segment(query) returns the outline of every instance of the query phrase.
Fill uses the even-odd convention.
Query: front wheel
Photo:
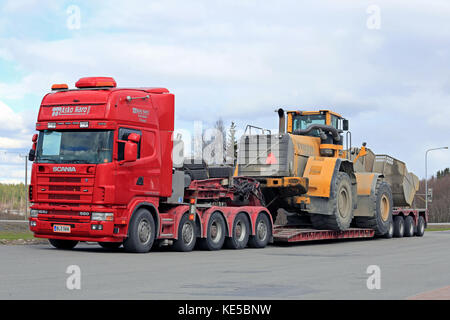
[[[49,239],[50,244],[54,247],[60,249],[68,250],[72,249],[77,245],[79,241],[71,240],[50,239]]]
[[[156,232],[155,223],[153,218],[149,211],[145,209],[140,209],[135,213],[134,213],[130,223],[128,233],[128,237],[123,243],[124,247],[127,252],[142,253],[149,252],[153,244],[155,237]]]

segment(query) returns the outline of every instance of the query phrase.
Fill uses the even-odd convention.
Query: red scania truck
[[[196,164],[188,165],[173,160],[174,140],[174,95],[164,88],[117,88],[115,79],[107,77],[81,78],[75,85],[77,89],[69,89],[67,84],[52,85],[52,92],[44,96],[40,107],[36,128],[39,133],[34,135],[29,159],[33,161],[29,197],[31,203],[30,228],[35,237],[48,239],[54,247],[71,250],[80,241],[97,242],[105,248],[119,248],[122,244],[127,252],[148,252],[155,245],[171,245],[177,251],[191,251],[196,245],[207,250],[217,250],[225,246],[229,248],[264,247],[273,240],[288,241],[302,241],[306,240],[373,237],[375,233],[373,229],[353,228],[342,231],[305,229],[291,226],[276,227],[266,204],[270,199],[264,199],[258,179],[250,177],[238,177],[228,174],[211,175],[206,178],[195,178]]]

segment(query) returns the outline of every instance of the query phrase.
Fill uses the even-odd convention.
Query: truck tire
[[[193,250],[195,246],[196,242],[196,235],[195,224],[193,220],[189,220],[189,214],[184,214],[180,221],[178,229],[178,239],[174,241],[173,248],[175,251],[184,252],[188,252]]]
[[[110,250],[115,250],[119,248],[122,244],[122,242],[98,242],[99,245],[103,248]]]
[[[410,237],[414,236],[415,232],[415,225],[414,220],[412,216],[406,216],[404,220],[404,225],[405,229],[404,234],[405,237]]]
[[[424,235],[425,229],[425,220],[423,216],[419,216],[415,235],[419,237],[422,237]]]
[[[256,248],[262,248],[266,247],[270,240],[272,235],[272,228],[269,219],[266,214],[260,213],[256,219],[255,230],[255,235],[250,236],[248,243],[249,247]]]
[[[54,247],[58,249],[68,250],[72,249],[77,245],[79,241],[71,240],[50,239],[49,239],[50,244]]]
[[[240,213],[234,218],[232,233],[232,237],[227,237],[225,241],[225,247],[231,249],[242,249],[246,247],[249,239],[250,229],[249,223],[247,218],[244,213]]]
[[[405,227],[404,224],[404,220],[402,216],[396,216],[393,218],[394,226],[394,237],[400,238],[404,236]]]
[[[378,180],[377,183],[374,194],[370,195],[371,199],[373,202],[374,213],[372,217],[355,217],[353,221],[355,226],[359,228],[365,228],[374,229],[377,236],[381,236],[387,233],[391,222],[392,222],[392,218],[393,198],[391,189],[388,183]]]
[[[384,238],[391,239],[393,237],[394,233],[394,224],[392,220],[392,218],[389,224],[388,230],[383,236]]]
[[[226,231],[224,218],[222,216],[219,212],[214,212],[211,216],[208,222],[207,230],[207,234],[206,238],[200,239],[199,244],[200,249],[213,251],[216,250],[220,250],[224,244]]]
[[[311,223],[315,229],[342,231],[348,229],[353,217],[353,210],[356,200],[356,194],[353,193],[351,181],[349,175],[344,172],[338,172],[334,184],[331,188],[332,192],[328,201],[331,201],[332,215],[315,214],[311,214]]]
[[[140,209],[135,213],[134,213],[129,226],[128,231],[128,237],[124,240],[123,244],[125,251],[129,252],[138,253],[144,253],[149,252],[153,244],[155,237],[156,232],[155,223],[153,218],[149,211],[145,209]]]

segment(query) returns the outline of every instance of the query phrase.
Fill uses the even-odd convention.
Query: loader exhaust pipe
[[[276,112],[278,113],[279,119],[279,133],[282,134],[286,132],[286,129],[285,124],[286,126],[285,114],[284,110],[281,108],[279,108]]]

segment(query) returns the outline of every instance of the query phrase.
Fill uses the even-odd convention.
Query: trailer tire
[[[353,190],[351,180],[348,174],[344,172],[338,172],[332,188],[332,193],[331,193],[328,201],[333,202],[331,203],[332,211],[332,215],[316,214],[311,214],[311,222],[313,227],[317,229],[343,231],[349,229],[353,216],[353,210],[356,200],[356,195]]]
[[[394,233],[394,224],[392,220],[392,218],[389,224],[388,230],[383,236],[384,238],[391,239],[393,237]]]
[[[143,208],[133,214],[129,227],[128,232],[128,237],[124,240],[123,244],[125,251],[129,252],[138,253],[145,253],[150,251],[154,241],[156,233],[155,223],[153,218],[149,211]]]
[[[54,247],[58,249],[68,250],[72,249],[77,245],[79,241],[71,240],[50,239],[49,239],[50,244]]]
[[[395,216],[393,220],[394,222],[394,237],[400,238],[404,236],[405,227],[404,224],[404,220],[402,216]]]
[[[249,238],[250,230],[248,219],[244,213],[239,213],[235,218],[233,223],[232,236],[226,238],[225,243],[225,247],[231,249],[242,249],[246,247],[248,243]]]
[[[392,218],[393,198],[391,189],[388,183],[378,180],[377,183],[374,194],[371,195],[373,203],[374,213],[373,217],[355,217],[353,222],[356,227],[361,228],[365,228],[374,229],[377,236],[381,236],[387,233],[391,222],[392,222]]]
[[[196,242],[196,235],[195,224],[193,220],[189,220],[189,214],[184,214],[179,223],[178,232],[178,239],[174,241],[173,248],[175,251],[184,252],[188,252],[193,250],[195,246]]]
[[[266,214],[260,213],[256,219],[255,228],[255,235],[250,236],[248,243],[249,247],[256,248],[262,248],[266,247],[270,240],[272,235],[272,228],[269,219]]]
[[[222,216],[219,212],[214,212],[211,216],[208,222],[207,230],[207,234],[206,238],[200,239],[199,244],[200,249],[212,251],[221,249],[224,243],[225,239],[225,235],[226,231],[224,218]]]
[[[422,237],[424,235],[425,229],[425,220],[423,216],[419,216],[418,219],[417,228],[416,226],[416,231],[415,235],[419,237]]]
[[[117,250],[122,244],[122,242],[98,242],[98,243],[102,248],[110,250]]]
[[[405,222],[405,229],[404,236],[406,237],[410,237],[414,236],[415,232],[415,225],[414,220],[412,216],[406,216],[404,220]]]

